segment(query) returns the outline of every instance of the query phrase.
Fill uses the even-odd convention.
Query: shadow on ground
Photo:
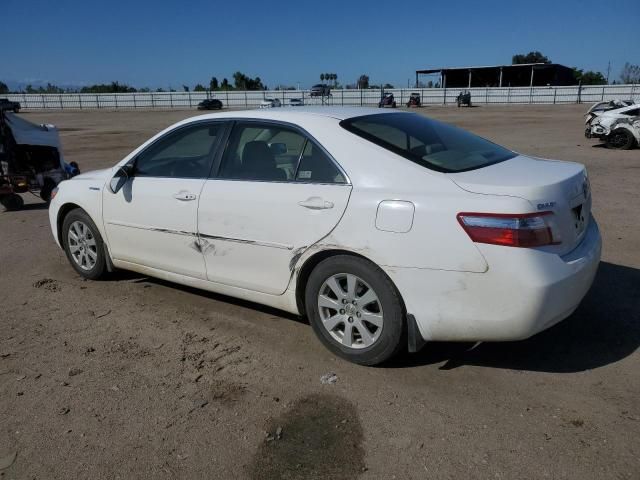
[[[640,270],[623,266],[602,262],[592,288],[576,312],[570,317],[554,327],[524,341],[499,343],[483,343],[472,349],[472,344],[455,344],[451,343],[429,344],[418,354],[402,356],[391,363],[388,367],[403,368],[445,362],[441,369],[450,369],[465,365],[560,373],[577,372],[597,368],[622,360],[636,351],[640,345]]]
[[[470,365],[521,370],[566,373],[583,371],[604,366],[623,359],[637,350],[640,345],[640,270],[633,268],[602,262],[592,288],[576,312],[563,322],[527,340],[515,342],[493,343],[483,343],[473,348],[473,343],[429,343],[417,354],[402,354],[382,367],[386,368],[408,368],[443,363],[440,368],[445,370]],[[266,306],[214,293],[204,291],[126,272],[118,272],[113,279],[127,280],[136,283],[153,283],[182,290],[192,294],[254,310],[295,321],[306,323],[306,319]]]

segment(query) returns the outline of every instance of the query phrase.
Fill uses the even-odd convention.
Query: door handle
[[[330,209],[334,207],[333,203],[328,201],[324,201],[321,197],[313,196],[315,197],[310,197],[306,200],[298,202],[298,205],[313,210]]]
[[[196,199],[198,197],[194,194],[186,191],[181,191],[179,192],[174,194],[173,197],[178,200],[183,201],[191,201]]]

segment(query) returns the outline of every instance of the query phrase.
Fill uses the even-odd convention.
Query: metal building
[[[440,74],[439,85],[445,88],[498,87],[539,86],[564,86],[577,84],[572,69],[563,65],[550,63],[531,63],[524,64],[485,66],[441,68],[416,70],[416,86],[418,86],[420,75]]]

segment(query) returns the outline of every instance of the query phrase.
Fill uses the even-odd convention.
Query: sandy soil
[[[640,150],[621,152],[607,150],[582,137],[583,105],[421,109],[423,113],[462,126],[523,153],[582,162],[589,167],[595,210],[604,238],[603,260],[594,287],[576,313],[559,325],[524,342],[480,345],[430,344],[419,355],[406,355],[383,368],[359,367],[337,359],[321,346],[304,320],[263,307],[122,272],[103,282],[85,282],[77,276],[52,240],[46,210],[35,199],[22,212],[0,213],[0,464],[2,478],[31,479],[197,478],[302,479],[546,478],[561,479],[638,478],[640,470],[640,242]],[[67,112],[24,113],[29,120],[59,125],[67,159],[77,161],[84,170],[109,166],[161,128],[196,112]],[[320,377],[330,371],[338,374],[337,384],[321,384]]]

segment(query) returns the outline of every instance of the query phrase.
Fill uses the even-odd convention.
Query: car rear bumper
[[[425,340],[444,341],[507,341],[525,339],[561,321],[573,313],[593,283],[601,255],[601,238],[596,222],[592,218],[585,236],[580,244],[570,253],[564,256],[536,250],[477,244],[490,265],[486,273],[476,273],[436,270],[386,267],[385,270],[395,283],[403,298],[408,313],[414,316],[421,334]]]

